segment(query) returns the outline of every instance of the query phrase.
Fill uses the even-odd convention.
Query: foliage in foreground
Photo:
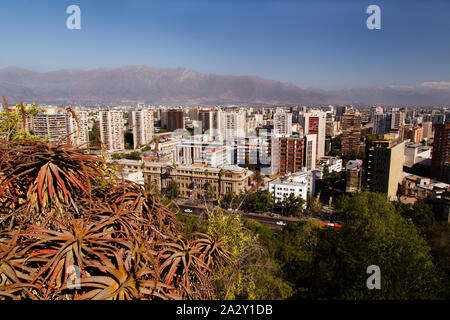
[[[232,268],[228,267],[224,269],[224,273],[225,277],[217,276],[216,279],[217,284],[220,289],[218,298],[224,299],[255,300],[268,300],[289,299],[293,294],[293,290],[291,285],[282,278],[281,271],[276,263],[271,259],[268,251],[264,246],[263,239],[260,239],[253,228],[254,224],[258,224],[255,220],[250,220],[243,222],[242,218],[240,214],[230,214],[221,209],[217,208],[200,219],[185,216],[182,218],[187,228],[185,230],[188,234],[200,231],[209,234],[218,234],[226,245],[236,258],[236,262]]]
[[[132,184],[117,185],[112,177],[110,168],[98,158],[85,155],[83,151],[70,146],[27,140],[19,140],[14,142],[0,141],[0,299],[207,299],[217,297],[216,274],[225,268],[233,268],[235,258],[217,233],[203,234],[195,233],[186,238],[182,232],[182,227],[173,212],[160,202],[156,193]]]
[[[290,224],[277,236],[271,235],[266,230],[263,234],[266,244],[283,272],[283,278],[294,285],[296,299],[436,299],[448,297],[448,288],[445,283],[445,276],[438,264],[445,265],[442,260],[435,263],[429,246],[413,223],[403,218],[392,203],[382,194],[365,192],[357,195],[344,197],[340,202],[338,210],[342,223],[342,228],[338,230],[323,227],[312,220]],[[369,290],[366,285],[368,276],[366,268],[371,265],[378,265],[381,270],[381,290]],[[442,242],[445,237],[445,231],[442,227],[440,235],[430,239],[434,243],[433,247],[435,251],[443,251]]]

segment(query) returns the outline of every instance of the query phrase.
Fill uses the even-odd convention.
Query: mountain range
[[[104,68],[89,70],[63,70],[48,72],[36,72],[15,67],[0,69],[0,95],[5,95],[9,101],[16,103],[21,101],[43,103],[66,104],[117,104],[138,102],[160,104],[235,104],[296,105],[327,104],[376,104],[399,105],[450,105],[450,82],[426,82],[413,86],[393,86],[378,88],[352,88],[332,91],[302,88],[290,83],[264,79],[259,77],[204,74],[184,68],[169,69],[144,66],[127,66],[116,68]]]

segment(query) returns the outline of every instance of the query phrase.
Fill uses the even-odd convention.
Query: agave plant
[[[124,183],[117,185],[111,175],[112,169],[99,159],[85,154],[83,150],[69,145],[60,145],[39,141],[2,142],[0,144],[0,242],[0,299],[197,299],[214,298],[216,294],[213,285],[215,272],[235,260],[226,245],[220,238],[197,234],[191,239],[185,239],[182,235],[182,226],[178,221],[174,212],[160,202],[157,193],[137,185]],[[72,284],[74,267],[78,270],[76,287]]]
[[[0,188],[0,195],[6,195],[5,191],[11,193],[13,189],[17,195],[19,203],[26,202],[31,221],[47,223],[57,213],[57,219],[62,221],[66,218],[61,209],[69,205],[73,198],[74,194],[81,193],[88,196],[91,183],[104,173],[98,169],[99,159],[91,156],[85,155],[82,150],[73,148],[69,145],[61,145],[28,140],[10,142],[2,141],[1,144],[9,144],[1,149],[6,150],[2,155],[0,161],[0,169],[2,173]]]

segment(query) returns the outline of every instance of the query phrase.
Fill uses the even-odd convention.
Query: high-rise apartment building
[[[70,138],[72,142],[73,142],[75,146],[79,146],[86,147],[89,141],[89,129],[88,120],[89,118],[88,111],[80,110],[74,110],[75,116],[76,114],[76,119],[68,113],[69,119],[68,123],[69,127],[69,133],[71,133]]]
[[[99,112],[99,119],[100,135],[101,141],[103,145],[107,151],[112,152],[120,151],[124,150],[124,129],[123,112],[114,110],[104,110]]]
[[[69,133],[70,123],[71,120],[69,114],[65,112],[55,112],[53,113],[39,113],[33,118],[34,134],[39,137],[54,142],[58,141],[64,143],[70,142],[70,137]]]
[[[347,113],[343,114],[342,129],[342,154],[345,155],[352,155],[350,154],[356,155],[359,153],[361,144],[361,115],[358,111],[354,113]]]
[[[395,108],[390,111],[386,113],[377,113],[373,114],[373,122],[374,124],[373,129],[373,133],[378,135],[380,137],[391,132],[399,132],[403,127],[405,123],[405,111]]]
[[[154,116],[153,109],[136,109],[131,112],[130,117],[130,125],[132,126],[133,134],[134,150],[141,146],[146,145],[152,141],[154,134]]]
[[[167,114],[167,127],[168,131],[174,131],[178,129],[183,129],[185,128],[184,115],[183,109],[168,109]]]
[[[405,142],[400,142],[393,140],[389,141],[368,141],[365,168],[365,186],[374,192],[386,193],[391,198],[396,197],[399,184],[401,184],[403,177],[404,154]]]
[[[405,126],[404,129],[404,137],[405,139],[409,139],[412,142],[416,142],[416,143],[424,141],[423,140],[423,127],[419,126]]]
[[[246,114],[243,109],[234,109],[236,110],[222,112],[221,126],[222,128],[221,130],[223,139],[227,141],[232,141],[239,137],[245,137],[246,119]]]
[[[443,124],[436,124],[433,145],[432,156],[431,173],[431,177],[446,183],[450,183],[450,122]]]
[[[277,139],[279,144],[278,167],[278,174],[283,175],[296,172],[301,171],[304,166],[304,159],[305,139],[300,137],[281,137]]]
[[[273,117],[273,121],[274,133],[277,134],[282,134],[291,135],[292,133],[292,113],[282,112],[276,112]]]
[[[315,170],[315,167],[317,159],[316,157],[317,153],[316,148],[317,150],[317,139],[316,134],[309,134],[304,137],[305,143],[304,163],[304,167],[308,170]]]
[[[198,111],[198,120],[201,121],[202,129],[202,134],[207,134],[211,137],[217,136],[219,134],[221,127],[221,112],[220,110],[208,109],[203,109]]]
[[[423,137],[424,139],[433,138],[433,126],[432,122],[424,122],[422,123],[423,133]]]
[[[301,125],[303,126],[305,135],[310,134],[317,134],[317,144],[316,142],[317,150],[317,160],[325,155],[325,148],[326,126],[326,113],[322,111],[318,110],[312,110],[309,112],[303,114],[300,118]]]

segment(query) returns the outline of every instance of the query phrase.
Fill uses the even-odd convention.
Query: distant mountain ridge
[[[183,68],[169,69],[144,66],[128,66],[116,68],[103,68],[84,71],[68,69],[42,73],[14,67],[0,69],[0,95],[6,95],[11,102],[24,101],[35,101],[41,103],[84,103],[105,104],[142,102],[151,103],[182,104],[221,104],[225,103],[244,104],[262,104],[279,105],[294,104],[361,103],[427,105],[436,104],[450,104],[450,88],[439,86],[438,89],[431,87],[397,88],[357,88],[334,91],[304,89],[289,83],[264,79],[252,76],[233,76],[205,74]]]

